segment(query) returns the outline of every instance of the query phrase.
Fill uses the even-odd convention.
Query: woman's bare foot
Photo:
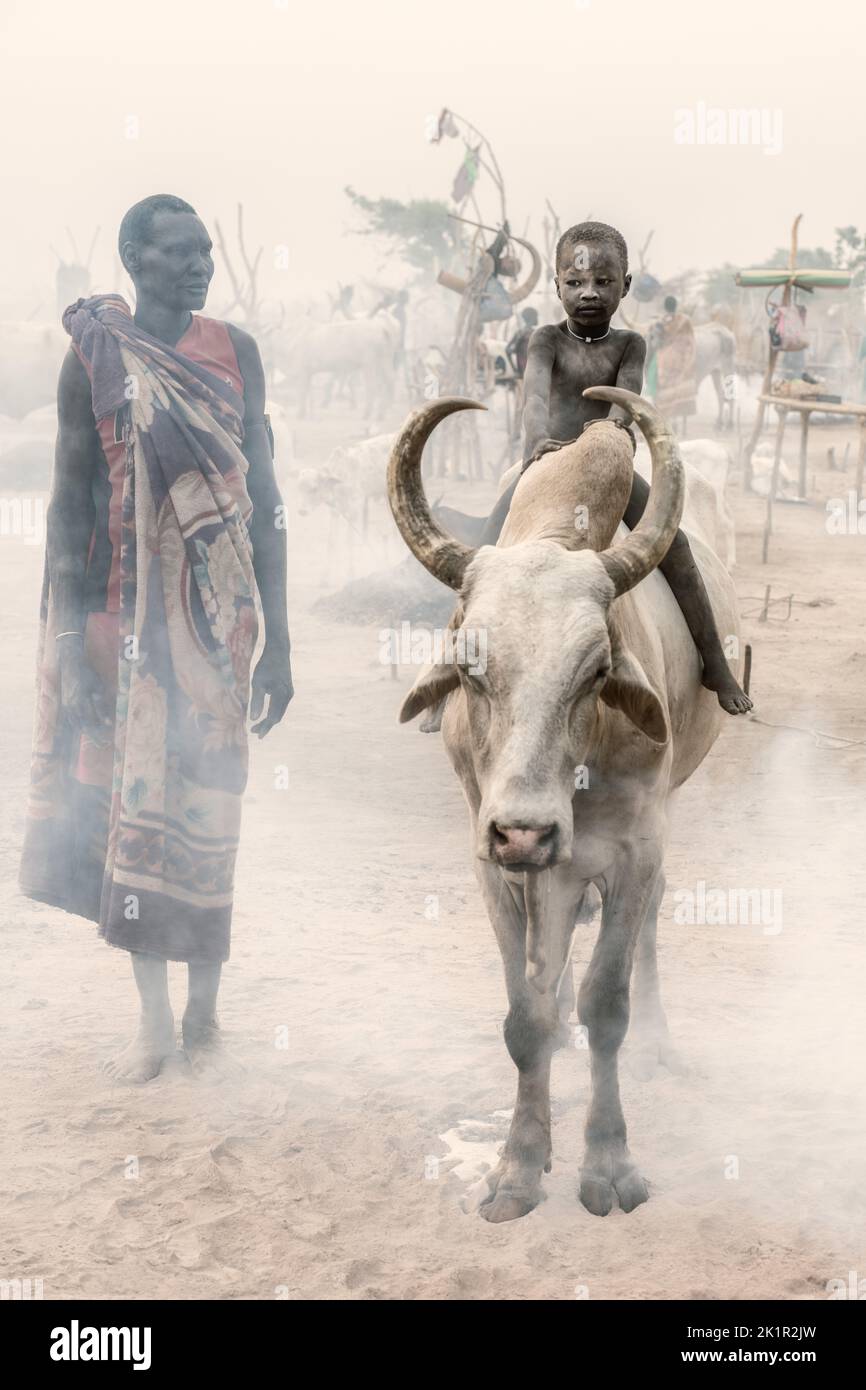
[[[144,1083],[156,1077],[166,1059],[176,1051],[174,1018],[170,1013],[151,1017],[143,1016],[136,1037],[119,1055],[105,1063],[103,1070],[111,1078],[136,1083]]]
[[[746,713],[754,707],[750,698],[742,689],[726,665],[725,666],[716,671],[704,668],[702,683],[704,687],[715,692],[721,706],[728,714],[735,715]]]
[[[198,1076],[212,1075],[227,1076],[242,1070],[239,1064],[232,1060],[224,1050],[222,1034],[216,1017],[207,1018],[195,1013],[186,1012],[182,1021],[184,1050],[192,1070]]]

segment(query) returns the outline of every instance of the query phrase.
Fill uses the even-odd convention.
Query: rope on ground
[[[834,735],[816,729],[765,720],[753,714],[748,716],[749,721],[767,727],[807,734],[812,737],[816,747],[837,750],[844,747],[866,745],[866,739],[855,739],[847,737]]]

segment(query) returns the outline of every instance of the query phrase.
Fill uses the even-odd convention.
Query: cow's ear
[[[668,743],[669,733],[667,720],[663,706],[658,696],[651,686],[640,662],[627,647],[614,643],[612,647],[613,665],[600,693],[603,701],[612,708],[620,710],[640,731],[657,744]]]
[[[399,712],[399,722],[404,723],[412,720],[426,708],[433,707],[460,684],[457,670],[453,665],[440,665],[430,666],[422,673],[406,697]]]

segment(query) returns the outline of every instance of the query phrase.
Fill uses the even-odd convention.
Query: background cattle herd
[[[380,277],[336,284],[331,292],[284,303],[263,295],[258,288],[260,256],[247,254],[240,207],[234,251],[216,221],[217,278],[206,312],[241,324],[256,336],[265,363],[278,478],[293,521],[295,546],[306,551],[305,530],[319,584],[333,589],[403,558],[385,503],[385,467],[397,428],[408,412],[439,394],[466,394],[486,404],[486,415],[444,424],[425,455],[425,474],[432,499],[471,514],[483,513],[506,470],[520,455],[520,386],[507,345],[522,325],[522,310],[533,308],[541,325],[562,317],[551,279],[552,238],[545,220],[546,257],[522,240],[531,253],[511,292],[513,317],[480,325],[465,361],[459,277],[428,263],[422,271],[396,256],[384,260]],[[759,294],[734,287],[734,273],[688,271],[659,282],[646,268],[646,238],[631,294],[613,324],[644,333],[651,353],[665,297],[674,290],[694,325],[698,413],[689,422],[685,460],[709,482],[718,504],[712,528],[729,565],[735,560],[735,539],[725,489],[740,485],[742,460],[767,359],[767,317]],[[98,231],[84,254],[67,231],[68,248],[55,255],[55,283],[23,319],[18,302],[0,306],[0,492],[12,517],[17,496],[41,496],[49,489],[56,432],[55,392],[59,365],[69,342],[59,322],[61,310],[75,297],[111,289],[129,295],[118,264],[112,286],[95,283],[91,268]],[[844,399],[860,399],[864,318],[861,287],[814,296],[809,309],[809,350],[790,359],[791,373],[806,370]],[[761,497],[768,493],[775,421],[768,416],[747,470],[749,488]],[[467,274],[482,248],[477,237],[457,239],[449,261]],[[791,493],[795,466],[788,452],[781,460],[777,493]],[[673,419],[680,434],[686,422]]]

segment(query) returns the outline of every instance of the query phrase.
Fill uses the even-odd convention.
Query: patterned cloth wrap
[[[98,921],[102,937],[115,946],[181,961],[223,961],[229,954],[234,870],[248,761],[246,724],[252,657],[258,635],[257,596],[248,528],[252,508],[246,485],[247,462],[241,450],[243,402],[231,385],[137,327],[122,297],[100,296],[71,305],[62,318],[91,380],[94,417],[118,414],[126,448],[121,517],[119,628],[108,659],[117,669],[111,790],[84,784],[76,775],[82,736],[67,726],[60,708],[55,616],[46,563],[37,677],[37,709],[21,885],[27,895]]]

